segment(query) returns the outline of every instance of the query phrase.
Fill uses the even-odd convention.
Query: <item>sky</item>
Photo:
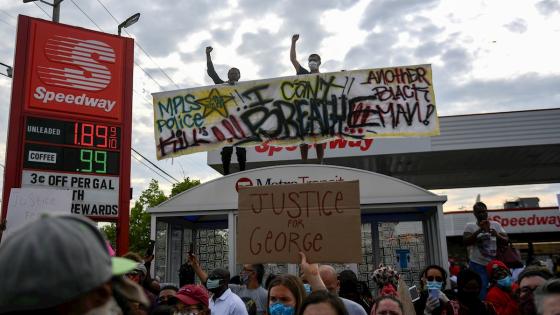
[[[136,39],[134,77],[132,146],[177,179],[188,177],[206,182],[221,175],[207,165],[205,152],[160,161],[156,161],[151,93],[213,84],[206,72],[204,48],[209,45],[213,47],[212,57],[218,74],[225,78],[230,66],[241,68],[241,80],[255,80],[294,75],[289,58],[289,50],[292,34],[299,34],[298,56],[302,64],[309,53],[320,52],[322,59],[321,71],[326,72],[431,63],[439,116],[552,108],[560,107],[560,44],[560,0],[515,1],[501,0],[478,1],[396,0],[185,0],[65,0],[61,5],[60,22],[116,34],[118,24],[137,11],[141,13],[140,21],[122,33]],[[437,190],[433,192],[449,196],[444,210],[470,209],[478,193],[490,208],[501,208],[504,201],[522,197],[538,196],[542,206],[557,206],[556,194],[560,193],[560,183],[552,184]],[[17,15],[21,14],[49,20],[52,9],[44,3],[0,0],[0,62],[11,65],[13,61]],[[131,181],[136,198],[154,177],[168,194],[172,184],[137,161],[138,156],[133,153]],[[4,165],[11,84],[11,78],[0,77],[0,136],[0,163]]]

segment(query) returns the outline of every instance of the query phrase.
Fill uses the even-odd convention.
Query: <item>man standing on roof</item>
[[[290,59],[296,71],[297,76],[298,75],[319,73],[319,69],[321,62],[321,57],[317,54],[311,54],[308,59],[308,65],[310,70],[303,68],[297,60],[296,53],[296,43],[299,38],[299,34],[294,34],[292,37],[290,53]],[[316,143],[315,146],[317,157],[321,165],[323,161],[324,149],[321,143]],[[300,149],[301,157],[304,162],[307,161],[308,153],[308,145],[305,143],[300,144]],[[301,131],[304,133],[306,131]]]
[[[206,49],[207,69],[207,73],[212,79],[215,84],[221,84],[226,83],[232,85],[239,81],[240,77],[240,72],[238,68],[233,67],[229,69],[228,74],[228,82],[224,81],[219,77],[214,68],[210,53],[212,52],[213,48],[209,45]],[[233,146],[227,146],[222,149],[221,153],[222,163],[224,171],[224,175],[228,175],[230,171],[230,166],[233,150]],[[242,147],[236,147],[236,154],[240,171],[244,171],[246,164],[246,149]]]
[[[477,202],[473,207],[473,213],[476,218],[477,222],[467,223],[463,236],[463,243],[467,246],[469,254],[469,268],[481,276],[482,286],[480,293],[480,299],[485,300],[489,282],[489,277],[485,266],[491,261],[496,258],[498,240],[502,243],[507,243],[508,238],[502,226],[497,221],[488,220],[488,213],[487,206],[482,202]]]

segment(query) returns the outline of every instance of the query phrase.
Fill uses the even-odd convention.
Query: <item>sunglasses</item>
[[[427,281],[432,281],[443,282],[443,278],[440,276],[428,276],[426,277]]]

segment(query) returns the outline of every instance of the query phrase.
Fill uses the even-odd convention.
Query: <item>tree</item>
[[[129,228],[129,250],[138,253],[143,254],[148,247],[150,239],[150,215],[146,212],[147,208],[154,207],[174,196],[182,192],[200,184],[200,180],[192,180],[188,177],[181,182],[173,184],[170,196],[166,197],[163,191],[159,188],[159,184],[157,180],[152,179],[147,189],[143,191],[131,210]],[[106,235],[114,247],[116,241],[116,228],[115,224],[110,224],[101,229]]]
[[[200,184],[200,180],[196,179],[191,181],[189,177],[186,178],[184,178],[182,182],[175,184],[173,184],[171,192],[169,198],[171,198],[182,192],[187,190]]]

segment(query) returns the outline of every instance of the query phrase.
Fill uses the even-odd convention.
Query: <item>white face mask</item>
[[[319,66],[320,63],[317,61],[309,61],[308,63],[310,70],[317,70]]]

